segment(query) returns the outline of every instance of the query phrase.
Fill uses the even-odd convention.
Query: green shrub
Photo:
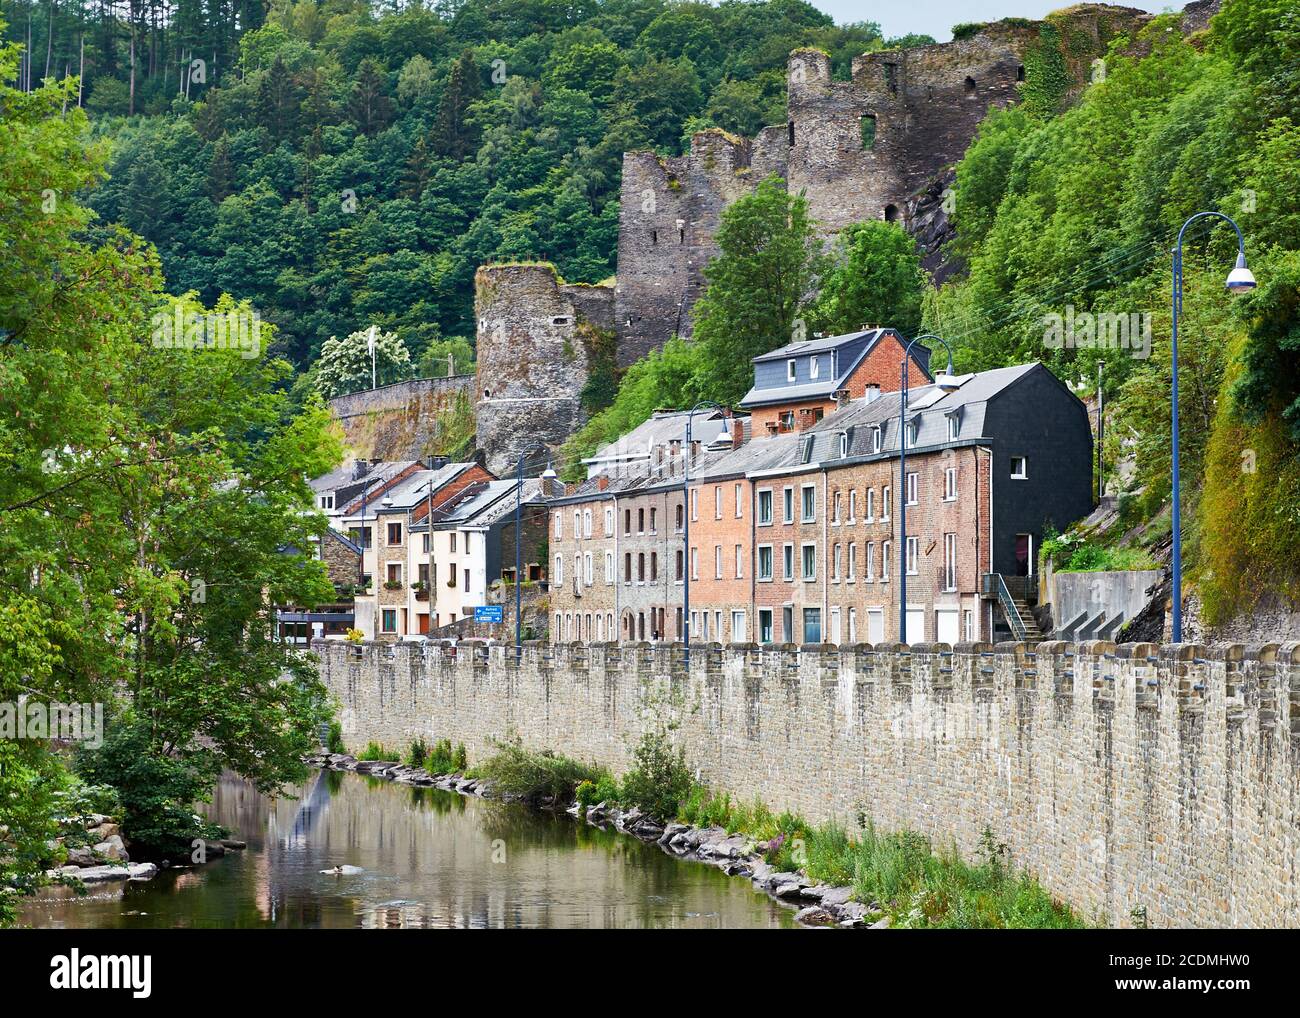
[[[327,741],[327,747],[330,752],[341,754],[346,753],[346,749],[343,741],[341,724],[338,720],[334,720],[329,723]]]
[[[380,745],[378,742],[372,740],[367,743],[365,748],[357,759],[363,761],[390,761],[396,759],[398,755],[390,752]]]
[[[680,804],[690,796],[694,782],[681,749],[674,751],[669,741],[666,728],[661,727],[643,734],[634,752],[634,766],[625,776],[623,782],[623,800],[626,805],[636,807],[654,818],[666,820],[677,816]]]
[[[403,761],[407,766],[416,767],[422,766],[425,759],[428,755],[428,749],[427,745],[422,737],[418,737],[411,742],[407,753]]]
[[[476,769],[477,774],[491,781],[501,792],[518,796],[531,803],[547,797],[553,798],[556,802],[569,802],[575,799],[578,785],[585,781],[598,785],[602,779],[611,780],[608,771],[594,764],[584,763],[546,751],[532,751],[525,748],[519,740],[509,742],[495,742],[496,753]]]
[[[437,741],[431,749],[426,750],[421,759],[421,766],[432,774],[463,774],[468,770],[466,749],[463,744],[459,744],[453,749],[449,739],[442,739]]]

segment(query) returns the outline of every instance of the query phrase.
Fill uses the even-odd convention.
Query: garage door
[[[926,642],[927,638],[925,627],[925,613],[923,609],[908,609],[906,613],[906,629],[907,643],[912,644]]]
[[[937,642],[955,644],[959,642],[959,613],[957,609],[936,609],[935,613],[936,623],[936,636]]]
[[[884,642],[884,614],[882,609],[867,609],[867,641],[872,644]]]

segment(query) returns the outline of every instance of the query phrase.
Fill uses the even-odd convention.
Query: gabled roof
[[[800,357],[853,346],[860,347],[855,355],[839,364],[835,375],[813,381],[767,386],[754,385],[740,402],[741,407],[753,407],[827,399],[834,393],[844,388],[858,367],[882,341],[891,336],[904,343],[903,337],[894,330],[887,328],[877,328],[838,336],[795,342],[752,359],[755,364]],[[927,379],[931,377],[928,370],[930,350],[921,344],[912,349],[912,361]]]
[[[650,463],[654,448],[684,442],[689,411],[659,410],[644,422],[615,441],[602,446],[590,457],[583,460],[591,473],[599,473],[602,469],[615,465],[626,467],[639,462]],[[707,445],[717,438],[723,428],[723,414],[717,411],[701,411],[696,413],[691,421],[692,440]]]
[[[487,528],[515,511],[518,481],[510,479],[473,483],[441,506],[435,507],[433,521],[435,529]],[[542,491],[540,479],[526,479],[523,484],[522,499],[524,505],[540,504],[545,501]]]

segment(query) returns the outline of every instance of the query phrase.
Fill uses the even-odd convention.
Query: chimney
[[[353,469],[353,480],[359,480],[367,476],[370,471],[370,464],[361,458],[355,461]]]
[[[881,390],[879,385],[874,384],[866,386],[864,401],[869,404],[874,402],[880,398]]]
[[[598,476],[597,481],[597,489],[602,492],[607,490],[609,485],[609,477],[603,474]]]

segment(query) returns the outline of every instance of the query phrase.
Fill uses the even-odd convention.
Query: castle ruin
[[[518,455],[557,447],[586,420],[578,397],[587,381],[583,329],[613,329],[618,367],[625,368],[676,335],[690,335],[692,308],[705,287],[704,268],[718,250],[715,238],[723,209],[774,174],[792,191],[806,195],[812,213],[830,236],[853,223],[874,219],[899,222],[917,237],[927,268],[942,278],[946,269],[939,249],[949,233],[946,201],[955,163],[962,157],[987,111],[1016,103],[1035,72],[1026,70],[1047,49],[1068,80],[1060,97],[1064,102],[1083,88],[1095,57],[1104,55],[1113,39],[1133,34],[1153,16],[1133,8],[1084,3],[1038,21],[1008,18],[952,42],[862,55],[852,61],[851,81],[833,81],[830,56],[813,48],[792,51],[787,66],[788,119],[747,140],[714,128],[694,135],[688,153],[675,158],[629,151],[623,161],[615,286],[565,285],[549,265],[484,266],[476,277],[478,441],[492,470],[508,469]],[[1201,29],[1218,0],[1189,3],[1184,29]]]

